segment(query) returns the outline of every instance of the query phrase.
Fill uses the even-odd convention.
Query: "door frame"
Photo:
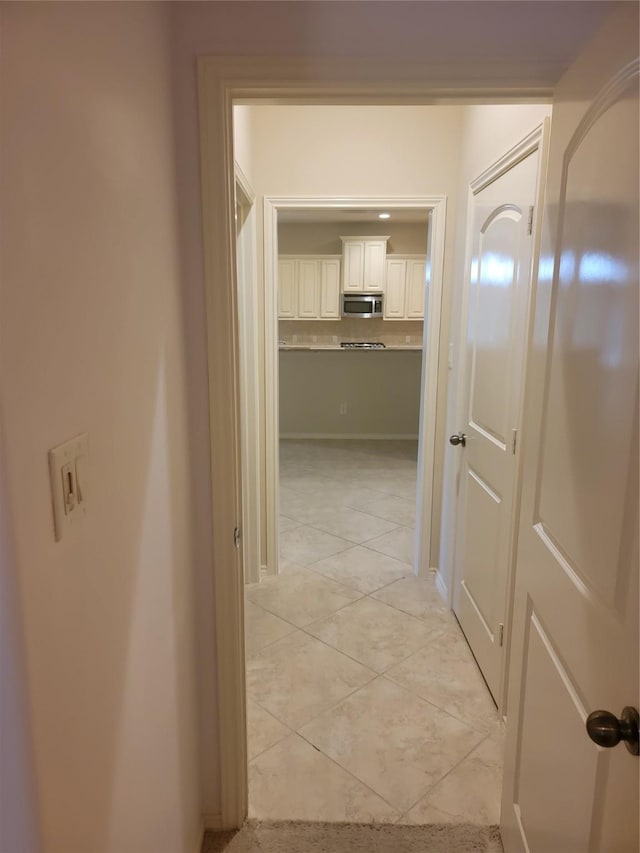
[[[260,399],[256,363],[259,356],[258,337],[258,322],[256,294],[258,285],[257,262],[257,221],[254,190],[239,164],[234,162],[236,208],[242,211],[244,220],[236,222],[238,326],[239,345],[238,350],[241,403],[241,414],[240,423],[242,447],[241,457],[242,479],[242,552],[245,583],[254,583],[260,580],[260,546],[261,526],[260,497],[260,450],[259,413]]]
[[[467,197],[464,281],[458,331],[456,363],[461,366],[457,379],[456,424],[464,424],[467,392],[463,363],[469,312],[469,273],[472,251],[473,198],[537,150],[539,156],[532,226],[532,247],[525,322],[526,334],[521,375],[521,392],[518,406],[514,482],[514,500],[510,516],[509,553],[504,620],[504,641],[499,691],[495,698],[502,718],[506,715],[509,664],[511,645],[511,625],[515,579],[518,521],[520,509],[520,488],[522,476],[522,450],[525,427],[524,416],[525,382],[532,333],[533,304],[540,253],[540,240],[551,122],[548,117],[469,183]],[[454,539],[450,595],[452,604],[460,573],[458,559],[459,554],[458,535],[461,519],[460,496],[457,492],[453,521]]]
[[[237,828],[246,818],[248,801],[244,637],[244,591],[243,562],[237,534],[242,516],[241,489],[237,302],[234,213],[233,101],[311,104],[402,105],[550,102],[553,88],[523,84],[496,87],[490,67],[484,79],[479,77],[477,67],[456,67],[448,78],[436,68],[437,86],[423,82],[434,79],[434,68],[427,63],[396,63],[379,60],[320,57],[201,57],[197,59],[200,135],[205,307],[207,336],[212,520],[212,572],[214,593],[211,609],[216,628],[218,754],[202,758],[221,779],[221,814],[204,816],[206,828]]]
[[[429,276],[425,282],[426,289],[424,331],[426,342],[422,352],[420,400],[418,476],[416,516],[420,521],[415,530],[414,574],[426,576],[430,569],[430,547],[432,531],[432,504],[436,446],[436,413],[445,240],[446,196],[344,196],[267,196],[264,200],[264,283],[265,299],[264,322],[266,471],[267,537],[267,574],[276,574],[278,563],[279,451],[278,376],[277,249],[277,220],[279,210],[298,209],[422,209],[430,213],[426,251]]]

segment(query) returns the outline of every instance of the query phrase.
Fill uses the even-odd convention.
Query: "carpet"
[[[477,826],[466,824],[432,824],[419,826],[397,825],[314,823],[287,821],[264,821],[248,820],[240,830],[220,833],[206,832],[201,853],[304,853],[477,853],[502,853],[503,849],[498,828]]]

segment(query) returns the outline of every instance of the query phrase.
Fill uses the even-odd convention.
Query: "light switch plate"
[[[88,434],[84,433],[49,451],[49,467],[53,504],[56,542],[60,540],[68,529],[79,522],[87,512],[88,500]]]

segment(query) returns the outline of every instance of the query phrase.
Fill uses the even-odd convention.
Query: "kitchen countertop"
[[[424,348],[419,344],[388,344],[383,348],[365,348],[361,349],[357,348],[344,348],[337,344],[297,344],[279,345],[279,350],[284,351],[329,351],[352,352],[374,352],[397,351],[420,351]]]

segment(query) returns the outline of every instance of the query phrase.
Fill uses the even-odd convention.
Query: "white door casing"
[[[245,583],[258,582],[260,573],[260,530],[261,526],[258,497],[260,493],[259,438],[250,427],[253,421],[258,418],[259,406],[258,378],[252,368],[256,356],[258,336],[258,321],[254,295],[257,279],[257,250],[255,214],[255,195],[245,175],[236,162],[235,169],[237,217],[236,224],[238,314],[240,392],[243,415],[240,422],[242,449],[241,456],[242,478],[242,546]]]
[[[446,210],[446,198],[441,196],[391,197],[265,197],[264,204],[265,379],[266,507],[267,574],[278,574],[278,533],[277,510],[279,503],[278,471],[279,467],[278,382],[278,347],[277,284],[276,271],[278,267],[277,244],[277,210],[296,209],[357,209],[368,208],[423,209],[428,211],[428,260],[431,276],[424,282],[427,317],[425,323],[420,411],[417,510],[414,567],[416,573],[426,575],[430,570],[429,561],[432,519],[432,497],[435,457],[435,416],[437,401],[437,373],[440,332],[441,300],[444,262],[444,241]],[[364,262],[364,246],[368,241],[360,237],[344,238],[343,272],[349,264],[346,248],[351,244],[363,247],[362,257]],[[388,237],[373,241],[384,249]],[[343,283],[355,279],[348,274]],[[362,277],[359,286],[362,290]]]
[[[514,532],[517,508],[518,462],[516,437],[520,423],[528,313],[536,235],[533,228],[533,211],[539,197],[543,162],[542,149],[544,133],[541,125],[472,183],[470,190],[467,277],[465,284],[466,323],[463,329],[461,396],[463,403],[460,427],[466,442],[457,446],[461,456],[454,594],[452,605],[497,704],[501,706],[510,574],[513,568]]]
[[[638,60],[638,12],[636,4],[621,4],[561,81],[556,93],[532,341],[527,383],[522,503],[517,565],[501,832],[507,853],[593,853],[638,851],[638,760],[620,744],[611,750],[595,746],[585,731],[585,718],[596,708],[619,715],[625,705],[638,707]]]
[[[204,815],[206,827],[240,827],[247,813],[246,730],[242,567],[232,534],[240,515],[238,495],[241,485],[238,451],[237,336],[237,303],[232,283],[235,279],[233,220],[234,211],[233,140],[233,99],[279,99],[361,104],[429,103],[532,102],[549,101],[552,91],[548,84],[520,82],[496,85],[492,74],[478,75],[478,67],[462,69],[432,85],[428,61],[422,65],[384,62],[378,57],[371,59],[304,58],[204,57],[198,57],[198,93],[200,124],[201,177],[208,361],[211,468],[213,499],[212,582],[216,593],[210,609],[215,613],[218,711],[219,753],[202,755],[205,770],[220,777],[221,802],[219,815]],[[428,323],[439,325],[446,203],[443,198],[436,202],[437,235],[428,230],[429,254],[439,262],[435,269],[429,269]],[[423,470],[433,464],[435,429],[429,433],[429,405],[435,410],[436,396],[433,382],[423,401],[422,416],[426,432],[425,447],[418,464]],[[422,518],[416,526],[431,527],[430,483],[425,483]],[[423,364],[437,364],[437,340],[432,338],[423,353]],[[277,280],[277,258],[268,274]],[[269,311],[276,317],[277,309],[274,299]]]

